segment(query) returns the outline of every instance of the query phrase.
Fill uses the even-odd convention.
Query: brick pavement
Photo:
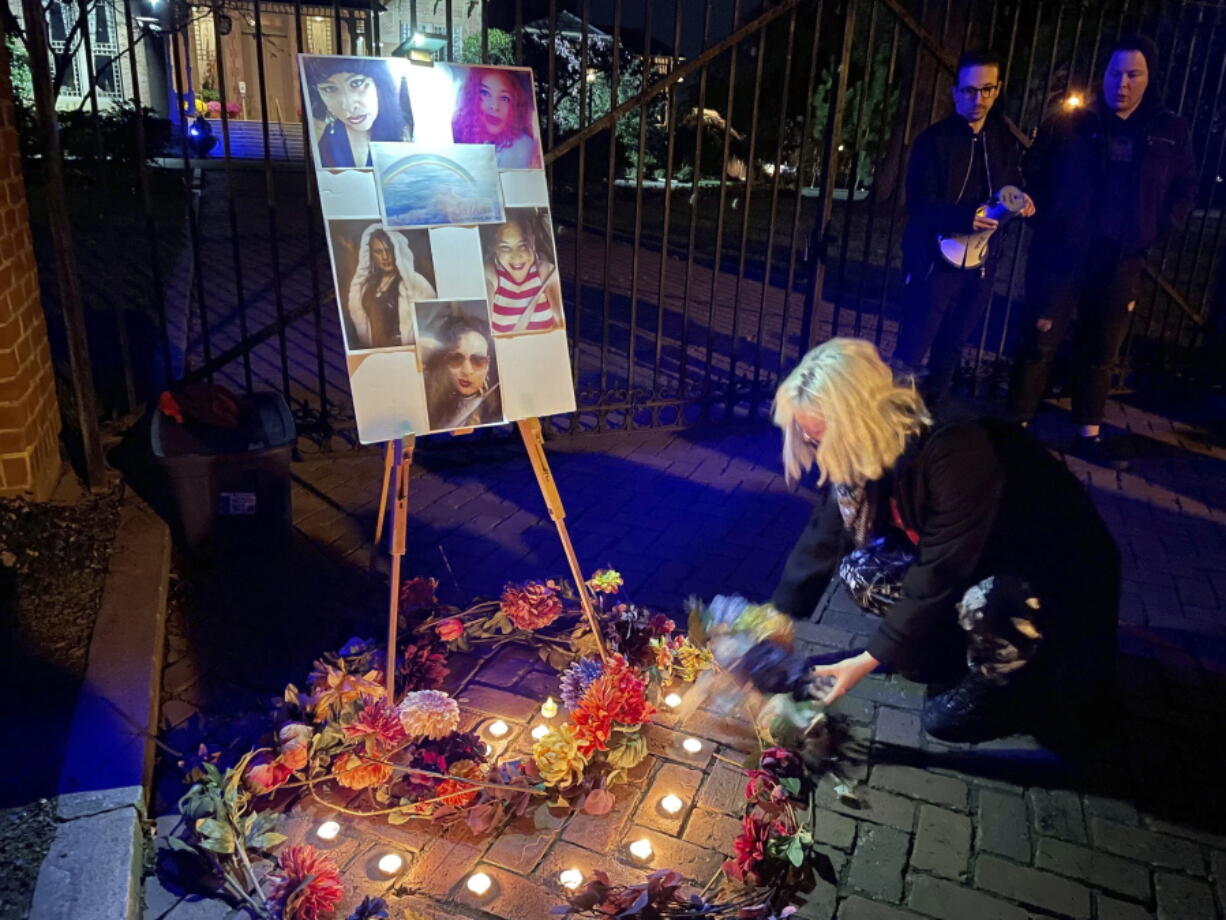
[[[1226,633],[1219,600],[1226,586],[1226,451],[1206,444],[1193,425],[1115,401],[1108,422],[1141,436],[1142,456],[1127,474],[1067,462],[1086,484],[1124,551],[1125,571],[1120,670],[1122,733],[1078,770],[1021,736],[977,746],[949,746],[924,737],[918,726],[923,690],[891,677],[871,677],[838,706],[869,753],[855,771],[862,793],[858,808],[836,798],[831,782],[821,784],[821,842],[839,873],[840,886],[817,891],[798,917],[851,920],[1066,918],[1194,920],[1226,917],[1226,780],[1221,772]],[[779,470],[777,436],[762,427],[710,431],[638,432],[551,441],[548,450],[580,557],[589,569],[610,563],[623,571],[636,600],[674,612],[685,595],[737,591],[760,597],[769,591],[812,500],[811,490],[787,490]],[[378,618],[383,593],[379,577],[362,575],[374,522],[382,455],[363,451],[294,465],[296,539],[283,581],[272,577],[258,599],[261,618],[226,608],[239,594],[213,588],[197,611],[179,610],[171,629],[165,716],[184,733],[203,714],[243,709],[306,671],[311,655]],[[647,770],[656,782],[696,792],[679,822],[662,819],[638,785],[620,791],[618,807],[606,822],[586,819],[500,841],[475,840],[455,830],[431,849],[388,828],[345,851],[346,871],[360,893],[392,887],[370,875],[369,862],[388,843],[415,855],[395,896],[396,908],[430,917],[541,917],[556,900],[559,868],[602,865],[621,878],[633,867],[621,844],[642,835],[689,876],[703,882],[729,844],[739,784],[734,770],[714,759],[690,760],[671,743],[667,725],[653,737]],[[563,572],[563,559],[522,450],[515,444],[427,441],[420,446],[412,483],[407,572],[438,575],[446,601],[495,592],[505,580]],[[840,591],[830,591],[798,637],[815,651],[858,647],[874,626]],[[699,710],[684,727],[734,757],[736,717]],[[481,904],[462,892],[461,877],[476,864],[496,879],[497,894]],[[492,681],[537,701],[549,678],[525,658],[517,681]],[[475,660],[452,656],[460,696],[488,693]],[[154,887],[160,916],[187,920],[204,906]],[[1037,430],[1048,441],[1072,434],[1063,414],[1047,413]],[[288,622],[301,627],[270,645],[268,626]]]

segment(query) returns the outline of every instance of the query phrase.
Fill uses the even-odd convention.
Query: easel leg
[[[388,494],[392,471],[395,465],[395,442],[388,441],[385,448],[384,465],[375,534],[368,559],[368,569],[373,568],[375,560],[382,537],[387,511]]]
[[[549,513],[556,526],[579,596],[582,608],[590,626],[602,660],[608,661],[608,654],[606,649],[599,619],[566,526],[564,508],[544,450],[540,419],[532,418],[518,421],[518,426]]]
[[[397,639],[401,562],[406,550],[408,500],[410,470],[415,444],[415,436],[411,435],[388,445],[394,451],[395,487],[393,498],[390,548],[391,566],[389,578],[389,612],[385,675],[387,701],[395,704],[395,685],[397,654]]]

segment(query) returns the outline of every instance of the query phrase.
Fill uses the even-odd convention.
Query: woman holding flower
[[[936,425],[914,387],[897,383],[871,343],[836,337],[810,352],[777,390],[773,422],[783,430],[783,460],[788,480],[794,482],[815,465],[826,490],[788,559],[772,603],[794,617],[809,617],[836,570],[849,584],[863,585],[861,569],[886,542],[909,551],[914,560],[887,597],[880,626],[864,651],[814,671],[833,684],[824,701],[833,702],[881,665],[930,686],[922,723],[932,736],[952,741],[984,740],[1035,727],[1029,717],[1046,707],[1070,721],[1109,689],[1113,676],[1120,570],[1119,551],[1080,482],[1018,426],[991,420]]]

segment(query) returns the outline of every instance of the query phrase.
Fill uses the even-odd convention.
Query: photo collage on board
[[[300,71],[360,440],[367,443],[573,411],[575,406],[556,252],[531,71],[526,68],[413,63],[401,58],[299,55]]]

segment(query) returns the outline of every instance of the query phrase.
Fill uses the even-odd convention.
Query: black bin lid
[[[239,397],[238,425],[233,428],[213,426],[189,418],[181,425],[160,411],[155,411],[151,427],[151,445],[155,457],[212,456],[260,451],[292,444],[297,436],[293,415],[279,393],[255,393]]]

